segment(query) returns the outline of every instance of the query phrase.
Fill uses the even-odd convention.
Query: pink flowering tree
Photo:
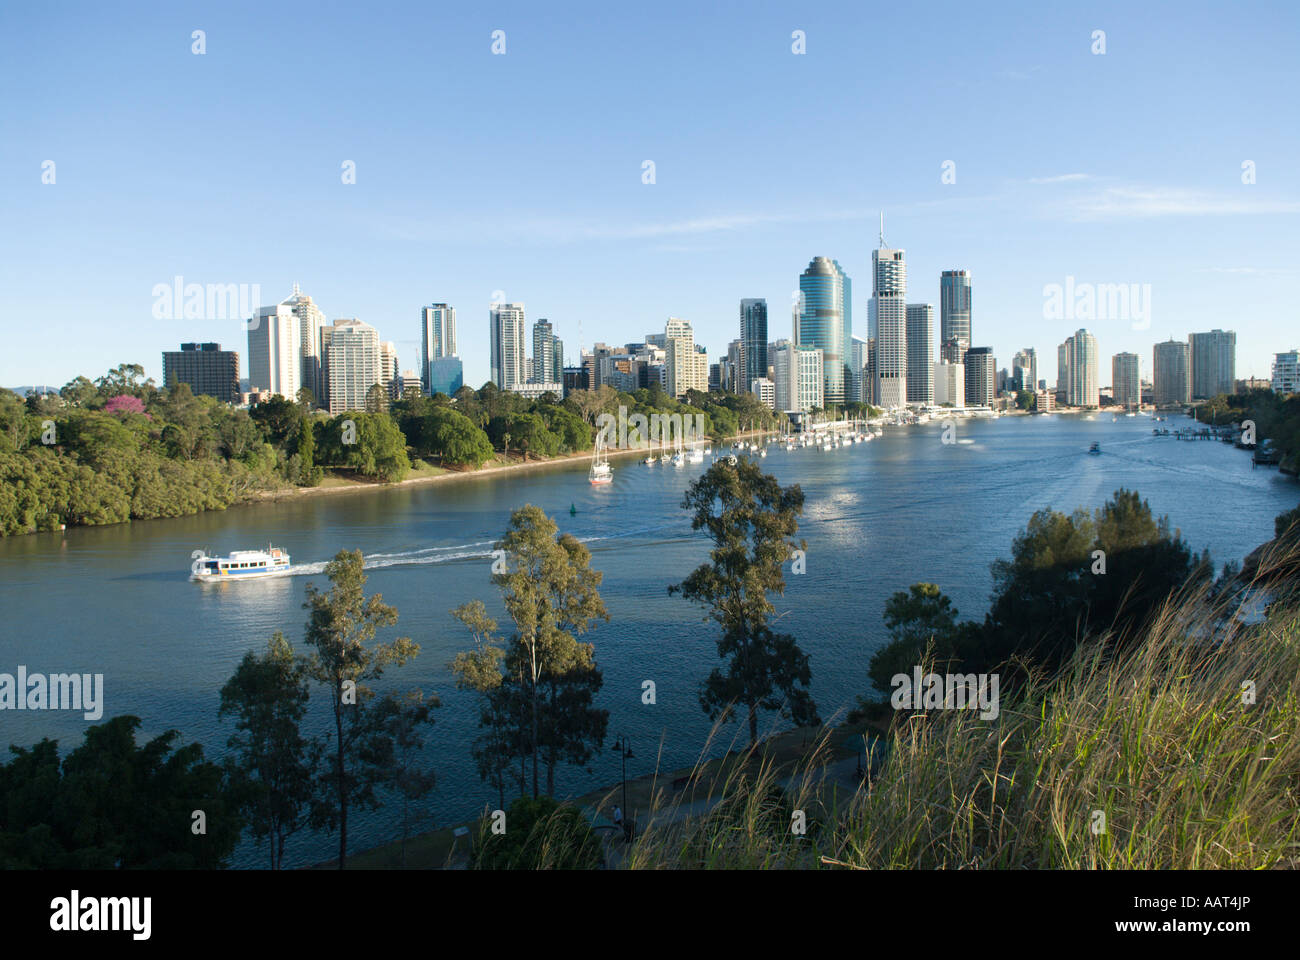
[[[143,401],[137,397],[127,394],[120,394],[109,399],[104,408],[105,412],[115,415],[132,413],[143,414],[145,409]]]

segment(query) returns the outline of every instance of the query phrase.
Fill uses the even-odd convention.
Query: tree
[[[957,626],[956,619],[958,611],[934,583],[914,583],[905,591],[895,592],[885,604],[884,618],[891,642],[871,657],[868,673],[874,687],[887,694],[892,688],[891,678],[898,673],[908,673],[913,666],[921,664],[927,648],[932,648],[937,659],[943,659],[951,654],[953,641]]]
[[[420,764],[418,758],[425,741],[422,728],[433,723],[432,710],[440,706],[440,701],[435,697],[427,701],[419,690],[408,693],[405,697],[388,696],[379,702],[376,709],[380,724],[392,741],[394,762],[389,783],[402,799],[402,866],[406,867],[406,853],[410,827],[421,818],[411,812],[411,805],[424,798],[436,786],[436,776],[433,770]]]
[[[270,869],[283,869],[285,841],[307,823],[317,758],[308,741],[302,737],[299,727],[310,696],[303,663],[295,658],[291,643],[278,631],[271,637],[263,654],[246,653],[237,670],[222,688],[219,715],[235,714],[237,733],[227,740],[232,753],[227,762],[228,776],[240,801],[240,809],[248,821],[258,842],[269,838]]]
[[[773,606],[768,593],[784,594],[782,565],[796,547],[806,550],[806,543],[787,540],[797,532],[797,517],[802,511],[804,496],[798,484],[783,489],[774,476],[763,474],[755,462],[744,457],[734,466],[724,460],[716,461],[705,474],[689,486],[681,505],[692,512],[692,529],[706,529],[713,542],[709,563],[701,565],[682,582],[667,589],[709,608],[704,618],[716,621],[722,630],[717,642],[718,655],[728,661],[726,674],[715,668],[705,682],[700,697],[701,707],[713,719],[731,720],[736,703],[747,709],[750,745],[757,743],[759,709],[776,710],[799,726],[819,724],[814,703],[807,688],[810,681],[809,657],[800,650],[793,636],[771,630]]]
[[[374,414],[385,413],[388,408],[388,394],[380,383],[374,383],[367,391],[365,402],[366,412]]]
[[[325,572],[332,585],[326,594],[309,582],[305,607],[309,612],[304,642],[315,650],[305,662],[306,675],[329,689],[334,720],[332,763],[317,784],[317,802],[312,821],[329,829],[339,828],[339,870],[346,864],[348,816],[351,807],[372,808],[379,806],[374,789],[391,774],[392,737],[378,721],[384,719],[369,708],[374,693],[366,684],[380,677],[390,666],[401,666],[417,655],[420,647],[405,636],[388,643],[373,643],[378,628],[395,625],[399,614],[378,595],[364,596],[365,577],[361,551],[341,551],[327,564]]]
[[[136,869],[212,869],[225,867],[243,829],[240,817],[227,801],[228,787],[217,764],[205,760],[199,743],[179,744],[181,733],[170,729],[140,747],[134,736],[142,721],[126,714],[86,729],[84,742],[59,763],[57,742],[45,738],[30,750],[11,745],[12,761],[0,769],[0,868],[83,870]],[[193,828],[202,821],[202,832]]]
[[[467,417],[455,410],[439,408],[429,416],[433,426],[430,448],[443,464],[477,467],[492,457],[492,447],[486,434]]]
[[[540,795],[539,769],[543,758],[546,764],[546,793],[553,793],[555,768],[559,762],[583,764],[603,742],[608,712],[593,708],[591,695],[603,682],[595,664],[593,645],[577,641],[596,619],[610,619],[597,590],[603,575],[590,568],[590,552],[570,534],[558,534],[558,527],[540,508],[528,504],[513,512],[506,534],[495,546],[505,553],[506,572],[493,574],[493,581],[501,588],[505,607],[516,628],[502,656],[500,685],[507,696],[496,703],[503,728],[497,742],[520,745],[532,759],[532,794]],[[484,649],[484,643],[495,644],[484,613],[475,609],[460,617],[475,633],[480,649],[460,661],[459,675],[470,683],[467,664],[480,674],[496,655]],[[513,695],[527,705],[526,718],[512,708]],[[496,687],[479,678],[475,689],[487,690]]]

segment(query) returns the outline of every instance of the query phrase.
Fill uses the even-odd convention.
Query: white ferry
[[[205,551],[196,550],[192,556],[191,580],[210,582],[255,579],[271,576],[287,571],[290,566],[289,553],[269,545],[266,550],[233,551],[228,557],[209,556]]]

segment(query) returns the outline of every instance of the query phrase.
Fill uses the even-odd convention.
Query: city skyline
[[[154,287],[180,275],[187,283],[260,285],[269,303],[298,280],[330,316],[356,316],[396,340],[402,368],[418,369],[414,310],[436,299],[460,309],[466,383],[488,380],[489,352],[483,313],[496,296],[529,302],[569,344],[638,337],[672,315],[688,319],[713,357],[734,337],[736,300],[764,297],[780,319],[810,254],[835,257],[849,277],[868,277],[880,209],[890,217],[890,240],[908,251],[911,300],[939,305],[938,274],[959,267],[978,279],[974,342],[1006,358],[1042,323],[1049,284],[1150,285],[1149,318],[1087,321],[1107,350],[1147,354],[1151,342],[1200,330],[1237,329],[1237,376],[1267,377],[1273,353],[1294,348],[1295,223],[1300,197],[1282,171],[1300,147],[1294,126],[1276,123],[1292,106],[1268,64],[1287,59],[1289,32],[1203,10],[1113,9],[1089,16],[1025,6],[947,18],[904,9],[728,12],[703,10],[662,22],[620,13],[558,25],[524,6],[503,6],[488,19],[472,11],[410,11],[408,29],[347,11],[205,10],[200,24],[163,6],[127,30],[109,11],[87,6],[54,29],[36,10],[9,10],[0,50],[14,75],[43,78],[1,107],[7,136],[0,204],[10,228],[0,240],[9,313],[46,318],[42,324],[13,323],[12,348],[0,360],[0,383],[57,385],[126,360],[161,379],[159,352],[182,342],[241,342],[241,317],[211,323],[154,317]],[[340,90],[312,83],[276,54],[283,35],[309,39],[317,56],[359,67]],[[867,98],[854,39],[864,29],[898,38],[877,53],[876,70],[907,96]],[[739,134],[775,145],[814,136],[831,138],[814,156],[784,150],[733,152]],[[801,108],[815,90],[841,89],[841,114],[830,127]],[[418,53],[436,35],[450,85],[429,90]],[[607,121],[597,127],[557,125],[554,105],[580,102]],[[281,136],[288,120],[301,147],[268,155],[245,144]],[[897,151],[865,150],[881,124],[900,128]],[[1211,59],[1236,78],[1231,90],[1194,65]],[[546,150],[496,151],[500,131]],[[693,108],[702,89],[731,108],[724,113]],[[961,53],[935,62],[918,54],[938,41]],[[1295,9],[1273,5],[1276,24],[1296,24]],[[205,54],[191,53],[191,31],[205,30]],[[1096,28],[1107,30],[1106,54],[1091,52]],[[508,36],[507,54],[493,55],[491,32]],[[791,51],[792,31],[806,33],[806,53]],[[1162,138],[1145,137],[1152,115],[1161,117]],[[1049,367],[1052,338],[1033,339]],[[612,323],[609,303],[635,304]],[[1211,131],[1200,120],[1211,111],[1224,119]],[[964,110],[946,109],[958,89]]]

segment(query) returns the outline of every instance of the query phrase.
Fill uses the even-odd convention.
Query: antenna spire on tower
[[[883,209],[880,213],[880,247],[884,249],[885,245],[883,227]]]

